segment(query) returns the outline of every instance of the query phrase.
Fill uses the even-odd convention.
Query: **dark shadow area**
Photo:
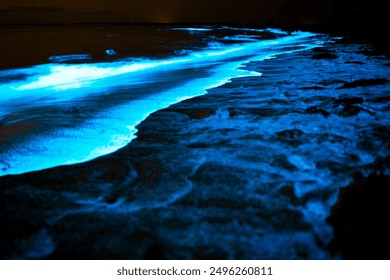
[[[388,223],[390,208],[389,200],[390,194],[390,176],[372,174],[366,178],[360,173],[355,173],[354,182],[345,188],[341,188],[337,202],[332,209],[331,216],[326,220],[334,227],[334,238],[330,244],[331,251],[340,252],[345,259],[364,260],[386,260],[390,259],[390,240],[389,242],[390,230]],[[386,162],[389,164],[389,157]]]

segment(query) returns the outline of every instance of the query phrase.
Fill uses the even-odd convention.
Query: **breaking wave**
[[[4,144],[0,149],[0,175],[17,174],[44,169],[57,166],[84,162],[115,151],[125,146],[136,137],[136,126],[152,113],[183,100],[206,94],[208,89],[214,88],[229,82],[233,78],[248,76],[261,76],[261,73],[245,70],[245,63],[272,58],[281,54],[299,51],[315,47],[321,44],[321,36],[307,32],[289,33],[277,30],[232,29],[228,32],[236,32],[241,34],[226,34],[225,26],[219,30],[219,37],[211,33],[211,29],[177,28],[171,32],[203,33],[195,40],[207,40],[207,47],[201,49],[185,50],[177,50],[176,56],[132,58],[124,58],[115,61],[90,63],[92,57],[87,54],[55,56],[49,58],[51,63],[26,68],[0,71],[0,78],[3,83],[0,86],[0,129],[4,130],[1,140]],[[261,34],[266,31],[275,35],[275,39],[261,39]],[[227,37],[232,43],[226,42]]]

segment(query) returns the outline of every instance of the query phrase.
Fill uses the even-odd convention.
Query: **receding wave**
[[[259,30],[250,29],[251,33],[246,38],[242,33],[237,36],[222,34],[220,38],[210,37],[209,47],[196,50],[177,51],[175,56],[160,58],[127,58],[110,62],[80,63],[65,63],[69,60],[90,60],[89,54],[58,56],[50,59],[53,63],[33,66],[28,68],[0,71],[1,82],[0,91],[0,126],[5,132],[0,140],[3,144],[0,148],[0,175],[17,174],[44,169],[56,166],[84,162],[115,151],[125,146],[136,137],[136,126],[150,114],[180,101],[205,94],[207,90],[227,83],[233,78],[248,76],[261,76],[261,73],[245,70],[245,63],[271,58],[284,53],[294,52],[318,46],[321,42],[321,36],[307,32],[296,32],[291,34],[276,30],[266,30],[276,34],[278,38],[265,40],[252,33]],[[188,29],[188,33],[195,32],[210,33],[208,29]],[[233,43],[224,43],[228,35]]]

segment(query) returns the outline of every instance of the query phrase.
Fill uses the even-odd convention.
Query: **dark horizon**
[[[178,2],[171,0],[162,3],[156,0],[148,0],[143,2],[118,0],[113,3],[109,3],[99,0],[93,2],[88,0],[59,2],[54,3],[50,1],[29,1],[21,0],[9,1],[0,2],[0,25],[64,24],[88,24],[92,23],[107,24],[124,23],[133,24],[235,24],[284,25],[308,25],[312,26],[321,25],[348,26],[358,28],[362,26],[385,29],[388,19],[385,14],[384,4],[376,0],[372,1],[328,0],[288,0],[262,1],[244,0],[239,2],[228,0],[221,3],[202,0],[198,1],[187,0]]]

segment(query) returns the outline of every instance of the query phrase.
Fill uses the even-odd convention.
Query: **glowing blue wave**
[[[177,31],[186,31],[190,33],[197,32],[205,32],[212,31],[212,29],[210,28],[173,28],[170,30]]]
[[[49,61],[56,63],[68,62],[73,61],[85,61],[93,59],[91,58],[93,57],[89,54],[73,54],[71,55],[57,55],[51,56],[49,57]]]
[[[68,164],[83,162],[113,152],[126,145],[135,138],[136,126],[152,113],[182,100],[205,94],[207,90],[227,83],[232,78],[247,76],[258,76],[262,74],[241,69],[247,62],[270,58],[280,54],[311,48],[321,44],[315,34],[306,32],[297,32],[288,36],[273,40],[266,40],[225,46],[218,44],[213,48],[164,59],[131,59],[107,63],[71,64],[45,64],[23,69],[0,71],[0,77],[24,77],[20,79],[11,79],[0,86],[1,117],[17,115],[23,110],[27,112],[32,110],[37,114],[42,114],[36,118],[40,125],[48,123],[47,126],[5,149],[0,149],[0,175],[17,174]],[[60,111],[53,113],[53,107],[64,106],[80,106],[81,114],[67,115]],[[7,129],[6,122],[3,129]]]

